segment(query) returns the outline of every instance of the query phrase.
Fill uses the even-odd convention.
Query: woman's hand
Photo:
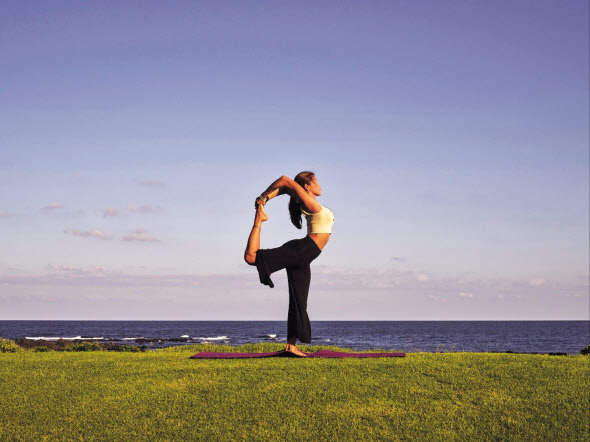
[[[257,209],[259,205],[262,205],[264,207],[269,198],[267,197],[262,197],[262,195],[261,195],[257,197],[255,201],[255,208]]]
[[[283,180],[281,177],[270,185],[260,196],[256,198],[255,203],[255,208],[258,208],[259,205],[265,206],[266,203],[271,199],[279,195],[286,193],[286,189],[280,186]]]

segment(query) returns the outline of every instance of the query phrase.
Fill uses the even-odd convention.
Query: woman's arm
[[[285,193],[285,189],[282,186],[282,177],[273,182],[265,191],[261,193],[259,197],[256,198],[255,202],[255,206],[258,206],[258,204],[266,204],[267,201],[277,196]]]
[[[307,211],[311,213],[318,213],[321,209],[321,205],[305,191],[306,190],[289,177],[283,175],[272,183],[261,195],[262,198],[268,197],[269,199],[281,194],[287,193],[298,201],[303,207]]]
[[[284,194],[285,192],[284,188],[274,189],[270,194],[267,195],[268,200],[269,200],[277,196]]]

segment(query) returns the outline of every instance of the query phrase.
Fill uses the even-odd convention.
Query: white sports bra
[[[314,213],[309,213],[302,209],[302,215],[306,218],[307,222],[307,234],[322,233],[331,233],[331,228],[334,221],[334,216],[332,212],[327,207],[321,206],[322,208],[320,212]]]

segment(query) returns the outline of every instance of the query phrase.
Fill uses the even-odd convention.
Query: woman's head
[[[294,179],[295,183],[296,182],[308,192],[313,194],[317,196],[321,196],[321,188],[315,176],[314,172],[308,171],[303,171],[298,174]]]
[[[321,196],[321,187],[317,181],[314,172],[308,171],[302,171],[293,179],[297,183],[309,193],[316,196]],[[291,197],[289,204],[289,210],[291,221],[298,229],[302,229],[301,207],[299,203],[295,198]]]
[[[321,196],[322,192],[322,187],[318,181],[314,173],[305,171],[307,172],[302,172],[298,174],[295,178],[295,182],[305,189],[309,194],[316,196]]]

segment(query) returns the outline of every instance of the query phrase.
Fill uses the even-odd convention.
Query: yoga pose
[[[300,356],[307,356],[296,348],[296,341],[311,343],[311,329],[307,311],[307,301],[311,277],[310,263],[318,257],[330,238],[334,218],[332,212],[315,199],[321,195],[321,188],[313,172],[304,171],[298,174],[293,180],[283,175],[271,184],[255,201],[256,214],[244,257],[247,263],[257,267],[261,283],[274,288],[270,275],[278,270],[286,269],[289,289],[289,304],[287,326],[287,343],[286,350]],[[302,226],[302,215],[307,219],[307,237],[289,241],[280,247],[271,249],[260,249],[261,224],[269,218],[263,209],[268,200],[285,193],[290,195],[289,210],[292,223],[300,230]]]

